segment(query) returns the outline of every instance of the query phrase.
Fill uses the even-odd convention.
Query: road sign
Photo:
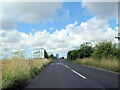
[[[56,58],[58,59],[59,58],[59,54],[56,54]]]
[[[44,48],[37,48],[33,51],[34,53],[34,58],[44,58]]]

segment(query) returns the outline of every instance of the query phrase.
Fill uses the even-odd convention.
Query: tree
[[[78,51],[78,58],[86,58],[91,56],[94,50],[94,49],[91,45],[90,43],[83,43],[80,47],[80,49]]]
[[[116,43],[112,43],[111,41],[103,40],[99,42],[98,42],[95,47],[92,47],[92,44],[89,42],[88,42],[81,44],[80,49],[76,50],[69,51],[67,54],[67,59],[71,60],[75,60],[77,58],[84,58],[91,57],[91,56],[99,59],[102,58],[114,58],[114,57],[119,59],[120,61],[120,48],[119,50]]]
[[[116,44],[112,43],[111,41],[103,40],[99,42],[98,42],[95,47],[95,51],[93,52],[92,56],[98,58],[106,58],[119,57],[118,54],[119,50],[117,48]]]
[[[44,50],[44,57],[48,59],[49,57],[49,56],[46,50]]]
[[[69,51],[67,55],[67,59],[72,60],[73,55],[73,51]]]
[[[60,59],[64,59],[64,57],[60,57]]]
[[[78,58],[78,50],[71,50],[73,51],[69,51],[67,55],[67,59],[72,60],[76,60],[74,59]]]
[[[90,57],[92,54],[94,50],[94,48],[93,48],[91,43],[90,42],[86,42],[86,43],[81,44],[80,49],[76,50],[69,51],[67,55],[67,59],[72,60],[74,60],[78,58],[83,58]]]
[[[53,54],[49,54],[51,55],[49,57],[54,60],[56,59]]]

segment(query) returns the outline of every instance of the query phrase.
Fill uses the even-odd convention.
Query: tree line
[[[44,56],[45,58],[54,60],[57,59],[53,54],[48,55],[48,54],[46,50],[44,50]]]
[[[82,44],[81,44],[79,49],[69,51],[67,54],[67,59],[72,60],[76,60],[78,58],[86,58],[91,57],[100,59],[103,58],[115,58],[120,59],[120,48],[119,50],[117,44],[107,40],[103,40],[99,42],[97,42],[97,44],[93,47],[91,43],[92,42],[86,42]]]

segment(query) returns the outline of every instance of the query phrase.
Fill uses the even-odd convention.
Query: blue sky
[[[17,23],[17,30],[19,30],[21,32],[29,33],[33,31],[37,31],[39,30],[41,31],[45,29],[49,32],[52,33],[57,29],[60,30],[69,24],[74,22],[77,21],[79,23],[84,22],[90,19],[90,18],[95,16],[96,15],[91,15],[91,14],[87,12],[86,8],[85,8],[81,6],[81,2],[65,2],[63,3],[63,7],[62,9],[57,11],[57,15],[56,18],[54,18],[52,22],[46,20],[35,23],[25,23],[21,22]],[[114,29],[117,25],[116,20],[116,18],[108,20],[108,23],[110,27]],[[65,15],[66,11],[69,11],[69,15],[67,19],[64,18],[64,13]],[[50,30],[50,27],[53,27],[54,29],[55,30]]]
[[[45,48],[48,52],[50,54],[54,54],[54,55],[59,52],[60,56],[64,56],[66,57],[67,52],[70,50],[74,49],[79,48],[80,44],[87,41],[94,42],[104,39],[114,39],[114,38],[117,33],[117,9],[116,4],[118,3],[101,3],[97,2],[97,3],[76,2],[69,2],[49,3],[26,3],[22,2],[24,3],[12,3],[4,4],[3,7],[2,12],[4,16],[3,17],[3,25],[2,29],[0,33],[2,38],[1,41],[3,45],[2,48],[9,48],[13,50],[16,49],[25,49],[26,53],[29,57],[33,56],[31,52],[32,52],[32,48],[41,47]]]

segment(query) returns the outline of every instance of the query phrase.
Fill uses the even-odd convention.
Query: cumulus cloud
[[[91,14],[95,15],[100,18],[105,19],[117,18],[118,16],[118,2],[90,2],[87,0],[83,0],[82,5],[82,6],[87,8],[87,9]]]
[[[20,32],[16,30],[8,31],[4,30],[0,30],[0,42],[2,42],[2,47],[6,48],[17,49],[23,49],[28,48],[41,47],[46,49],[49,53],[53,53],[54,54],[58,53],[62,56],[64,56],[66,57],[68,51],[74,49],[80,48],[80,44],[82,44],[84,42],[88,41],[93,43],[102,39],[110,39],[116,42],[115,37],[117,34],[118,30],[115,30],[109,27],[109,25],[103,20],[96,17],[94,17],[85,22],[80,23],[79,25],[77,21],[73,22],[75,23],[69,24],[65,27],[66,28],[60,30],[56,30],[55,32],[51,34],[45,30],[27,34],[22,32]]]
[[[51,2],[44,2],[46,3],[42,2],[13,2],[9,3],[8,2],[4,3],[1,3],[1,6],[2,10],[0,10],[0,21],[2,21],[2,27],[0,27],[1,28],[6,29],[4,30],[11,29],[15,28],[17,22],[21,22],[34,23],[39,22],[43,20],[46,20],[51,21],[57,13],[58,12],[56,11],[62,7],[62,3],[58,2],[53,3]]]
[[[54,30],[54,28],[52,27],[50,27],[50,30]]]
[[[13,49],[19,49],[27,47],[28,46],[23,45],[26,44],[24,42],[24,38],[22,37],[22,33],[16,30],[12,30],[12,32],[4,30],[0,30],[0,41],[2,48],[8,48],[12,50]]]

